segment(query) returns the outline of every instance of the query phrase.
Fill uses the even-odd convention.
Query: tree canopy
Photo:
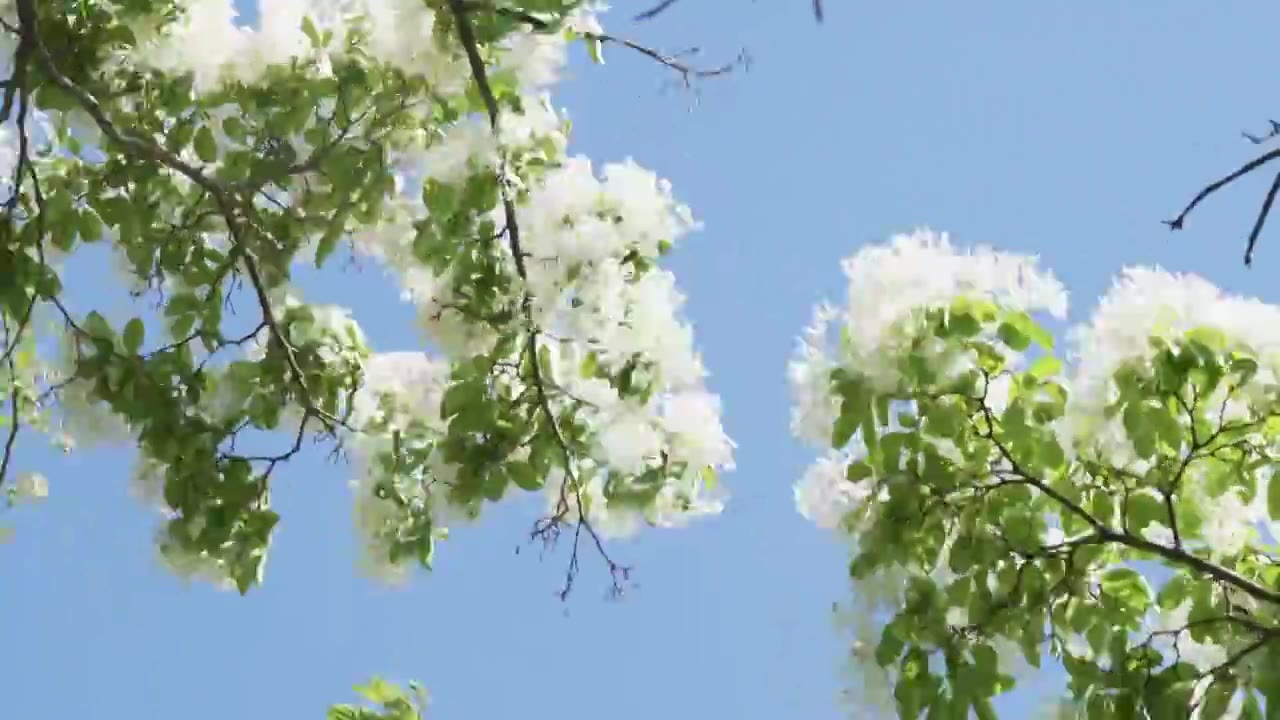
[[[585,552],[601,559],[617,593],[626,589],[631,570],[611,553],[609,540],[721,513],[735,453],[667,258],[700,224],[668,182],[632,159],[600,165],[569,151],[571,124],[551,100],[571,45],[581,44],[598,64],[607,52],[639,53],[683,85],[728,72],[748,59],[708,68],[604,30],[595,5],[574,0],[283,0],[264,4],[259,28],[240,27],[230,0],[0,0],[0,57],[7,63],[0,98],[0,408],[0,486],[10,507],[49,495],[50,480],[22,457],[20,439],[39,434],[66,451],[105,443],[137,447],[133,491],[157,512],[156,548],[174,573],[245,594],[264,580],[274,528],[273,481],[290,460],[314,446],[352,462],[353,518],[367,574],[395,584],[430,566],[449,528],[478,520],[486,506],[521,493],[541,493],[546,504],[529,537],[572,546],[561,595],[569,595]],[[861,702],[904,718],[994,718],[993,699],[1052,662],[1066,670],[1067,691],[1055,712],[1085,718],[1280,718],[1280,481],[1280,308],[1223,292],[1202,278],[1145,267],[1125,268],[1088,321],[1062,333],[1067,290],[1031,256],[953,245],[946,235],[922,229],[862,248],[844,263],[848,303],[818,306],[787,374],[794,396],[792,431],[819,455],[794,487],[798,512],[849,544]],[[304,300],[299,275],[346,262],[369,263],[399,287],[422,327],[417,351],[373,348],[349,307]],[[357,689],[366,705],[333,705],[329,720],[418,720],[427,694],[376,679]],[[133,302],[126,317],[66,286],[66,265],[85,255],[104,260]],[[1211,194],[1280,157],[1272,150],[1204,189],[1170,227]],[[1247,242],[1248,263],[1280,186],[1271,186]],[[668,0],[639,12],[653,18],[674,4]]]
[[[680,316],[683,297],[660,258],[698,224],[663,180],[630,160],[594,168],[589,158],[567,155],[568,124],[548,101],[570,43],[616,44],[580,1],[552,0],[514,4],[465,0],[268,3],[259,32],[237,27],[226,2],[17,0],[9,5],[4,53],[14,59],[0,119],[13,121],[3,218],[4,353],[10,416],[0,481],[11,471],[13,440],[23,427],[45,429],[67,446],[104,438],[138,444],[137,493],[165,514],[158,545],[175,570],[246,591],[261,579],[276,514],[270,503],[272,473],[315,440],[357,457],[356,523],[366,544],[369,571],[393,581],[430,562],[449,525],[469,521],[511,492],[544,492],[548,510],[532,533],[551,541],[570,527],[575,550],[564,591],[572,584],[583,538],[604,557],[620,589],[627,572],[606,554],[604,538],[720,511],[716,474],[733,460],[690,328]],[[307,303],[292,279],[300,266],[338,262],[347,253],[378,263],[417,308],[429,351],[379,354],[344,307]],[[70,255],[104,243],[135,296],[150,299],[154,312],[113,323],[98,310],[65,304],[59,267]],[[636,43],[626,43],[685,77],[697,71]]]
[[[1260,717],[1280,706],[1280,482],[1271,482],[1280,434],[1280,308],[1222,292],[1201,278],[1142,267],[1126,268],[1087,322],[1069,331],[1070,351],[1059,353],[1043,319],[1065,317],[1068,297],[1062,285],[1031,258],[984,249],[960,250],[944,235],[921,231],[859,250],[844,266],[850,287],[848,307],[819,306],[791,370],[795,433],[823,451],[796,487],[797,508],[817,524],[845,534],[854,548],[849,574],[859,601],[854,654],[864,661],[864,689],[896,708],[900,717],[995,717],[990,700],[1051,658],[1069,674],[1070,711],[1086,718]]]

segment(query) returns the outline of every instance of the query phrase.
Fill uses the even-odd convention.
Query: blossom
[[[1152,338],[1175,340],[1198,328],[1211,328],[1224,334],[1231,343],[1250,349],[1250,355],[1259,361],[1263,370],[1255,380],[1255,386],[1265,385],[1280,369],[1280,307],[1265,304],[1258,299],[1227,294],[1200,277],[1190,274],[1177,274],[1150,267],[1126,267],[1096,307],[1089,321],[1070,332],[1074,365],[1071,381],[1072,394],[1065,423],[1071,427],[1070,437],[1076,440],[1105,440],[1106,425],[1098,421],[1102,408],[1113,398],[1113,375],[1124,362],[1153,356]],[[1240,412],[1239,406],[1233,406],[1233,415]]]
[[[824,529],[837,529],[849,513],[857,509],[873,493],[871,480],[852,482],[846,478],[847,459],[841,454],[833,452],[815,461],[806,471],[803,477],[797,484],[794,491],[797,508],[802,515]]]
[[[908,235],[895,235],[888,244],[867,246],[841,264],[849,284],[848,301],[843,320],[849,339],[845,365],[862,369],[871,377],[892,377],[895,369],[886,355],[897,348],[895,333],[900,324],[921,309],[948,306],[958,298],[980,298],[993,300],[1003,307],[1031,312],[1044,311],[1055,317],[1064,317],[1067,309],[1067,292],[1052,274],[1038,268],[1034,257],[1004,253],[984,247],[962,252],[953,247],[947,234],[923,229]]]
[[[17,495],[20,499],[39,501],[48,497],[48,480],[43,474],[36,472],[25,472],[16,478],[15,487]]]

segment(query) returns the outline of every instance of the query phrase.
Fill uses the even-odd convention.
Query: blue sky
[[[1253,271],[1242,268],[1243,240],[1269,179],[1258,177],[1208,204],[1178,236],[1161,226],[1200,185],[1244,160],[1252,150],[1238,135],[1280,113],[1273,95],[1276,3],[1025,3],[858,3],[827,0],[827,25],[815,26],[807,2],[682,1],[659,21],[637,26],[624,21],[640,4],[618,2],[609,29],[664,48],[702,47],[709,63],[747,48],[756,60],[750,72],[705,84],[699,102],[668,88],[662,68],[614,49],[603,68],[579,63],[559,100],[575,118],[575,149],[601,161],[631,156],[669,178],[706,225],[672,260],[739,452],[725,515],[683,531],[650,532],[613,550],[637,569],[640,589],[623,602],[606,602],[604,572],[590,562],[568,604],[555,599],[566,559],[523,544],[534,508],[518,501],[497,508],[441,546],[437,571],[402,590],[381,589],[355,575],[346,470],[312,453],[276,475],[276,493],[283,517],[264,587],[244,598],[178,582],[156,566],[149,543],[157,521],[127,495],[131,451],[99,451],[60,458],[28,442],[21,467],[45,470],[53,493],[47,504],[13,514],[18,538],[0,550],[0,687],[7,716],[26,718],[317,718],[369,674],[424,681],[435,696],[431,716],[450,720],[718,718],[837,718],[847,644],[832,625],[831,603],[846,598],[845,550],[794,513],[790,486],[810,458],[789,436],[784,367],[813,301],[844,293],[837,262],[864,243],[925,223],[958,238],[1041,255],[1073,291],[1073,317],[1082,318],[1122,265],[1143,262],[1202,274],[1225,288],[1279,302],[1280,227],[1264,236]],[[375,342],[385,350],[417,347],[408,312],[375,273],[321,286],[311,298],[349,301]],[[86,273],[76,286],[81,299],[108,291],[107,277]],[[1031,711],[1017,698],[1006,706],[1012,718]]]

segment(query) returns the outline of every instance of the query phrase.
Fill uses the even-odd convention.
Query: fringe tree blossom
[[[796,484],[796,508],[818,526],[840,532],[855,550],[849,574],[871,620],[855,627],[866,687],[893,686],[883,698],[902,717],[993,716],[991,702],[1047,654],[1062,663],[1069,677],[1069,704],[1080,717],[1260,717],[1280,703],[1280,557],[1274,547],[1280,515],[1280,484],[1270,480],[1280,456],[1280,308],[1224,293],[1202,279],[1149,268],[1127,268],[1088,321],[1070,332],[1069,366],[1054,355],[1054,341],[1034,315],[1064,316],[1067,301],[1061,286],[1028,258],[985,250],[959,252],[940,235],[922,231],[861,250],[844,264],[850,285],[847,308],[820,306],[789,371],[795,395],[793,430],[823,453]],[[826,341],[831,327],[841,328],[839,341]],[[1020,647],[1020,660],[1000,649]]]
[[[64,435],[67,446],[93,439],[136,442],[140,452],[134,493],[166,516],[157,542],[166,563],[181,574],[244,590],[260,580],[277,515],[270,505],[273,472],[318,439],[354,461],[355,520],[367,573],[391,581],[402,581],[414,565],[428,566],[451,525],[476,519],[485,505],[520,490],[546,494],[547,509],[534,534],[549,542],[570,528],[574,544],[570,583],[582,537],[603,554],[618,582],[625,571],[606,554],[602,538],[631,534],[643,525],[675,526],[722,509],[725,494],[716,476],[733,465],[733,444],[725,434],[674,276],[661,267],[662,258],[699,225],[665,180],[629,159],[601,165],[569,153],[568,122],[550,101],[573,41],[604,42],[595,7],[575,0],[521,4],[459,0],[284,0],[262,3],[258,27],[240,27],[232,0],[11,0],[1,41],[32,85],[4,98],[0,119],[10,119],[0,162],[13,194],[2,215],[15,249],[0,262],[17,289],[3,304],[5,374],[16,379],[6,405],[21,425]],[[416,309],[423,334],[421,351],[382,353],[373,349],[348,308],[308,303],[292,280],[300,264],[329,265],[342,247],[380,267]],[[117,324],[101,312],[81,313],[61,296],[60,262],[92,242],[108,245],[127,289],[159,310]],[[51,335],[40,320],[51,316],[59,325]]]

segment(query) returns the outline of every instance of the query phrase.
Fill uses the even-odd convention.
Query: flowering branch
[[[534,536],[554,537],[569,510],[566,494],[571,485],[576,497],[578,518],[566,581],[560,593],[562,599],[567,598],[576,576],[579,539],[581,530],[586,530],[608,567],[614,583],[614,594],[622,592],[619,580],[629,578],[630,569],[616,563],[605,550],[602,540],[590,522],[579,484],[574,472],[572,453],[559,427],[558,421],[551,407],[538,359],[539,332],[532,314],[532,298],[526,288],[521,296],[521,311],[528,328],[524,351],[529,359],[530,374],[538,405],[560,451],[567,480],[561,487],[560,505],[553,517],[535,526]],[[486,108],[491,130],[496,136],[499,132],[500,113],[467,11],[465,0],[448,0],[456,24],[459,39],[465,51],[474,81]],[[529,279],[520,238],[520,230],[514,201],[506,177],[505,159],[498,169],[500,195],[509,247],[519,277],[527,285]]]

